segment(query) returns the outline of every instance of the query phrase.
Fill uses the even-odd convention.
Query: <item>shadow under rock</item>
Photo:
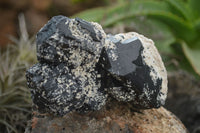
[[[184,124],[188,130],[192,133],[200,133],[200,81],[198,81],[188,73],[182,71],[178,71],[178,72],[169,73],[168,76],[168,82],[169,80],[168,89],[168,97],[166,101],[165,107],[176,115]]]

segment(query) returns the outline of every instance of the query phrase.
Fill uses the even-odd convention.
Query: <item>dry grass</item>
[[[34,39],[29,39],[26,31],[26,27],[23,15],[20,15],[19,18],[21,37],[18,39],[11,37],[11,41],[12,40],[14,44],[12,45],[8,45],[4,50],[0,50],[0,105],[0,131],[2,132],[6,132],[10,133],[15,132],[24,132],[24,129],[26,125],[27,119],[30,115],[31,111],[31,102],[30,93],[26,85],[25,73],[26,69],[32,65],[36,60],[35,50]]]

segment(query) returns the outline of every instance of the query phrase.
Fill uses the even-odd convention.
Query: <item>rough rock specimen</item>
[[[104,76],[109,77],[111,79],[103,81],[105,87],[109,88],[109,93],[118,100],[121,101],[130,102],[135,105],[139,108],[146,108],[159,107],[165,103],[166,96],[167,92],[167,77],[165,68],[160,56],[152,41],[148,39],[143,36],[133,32],[128,33],[114,35],[108,35],[104,48],[102,52],[101,57],[99,63],[107,72]]]
[[[106,36],[100,25],[96,23],[91,23],[84,21],[80,19],[70,19],[66,17],[62,16],[55,16],[38,32],[36,41],[37,45],[37,55],[39,63],[35,65],[28,70],[26,75],[28,83],[28,85],[31,89],[32,97],[34,103],[37,107],[40,112],[45,112],[54,113],[59,115],[63,115],[71,111],[75,110],[79,110],[82,112],[89,110],[99,110],[105,103],[107,95],[103,91],[99,91],[100,85],[100,81],[98,81],[97,76],[99,76],[95,70],[95,65],[98,60]]]
[[[179,119],[169,111],[162,107],[158,109],[154,109],[142,110],[139,112],[133,111],[130,107],[125,104],[117,102],[107,103],[105,109],[97,111],[84,115],[75,112],[69,113],[63,117],[51,116],[44,116],[35,114],[32,120],[24,133],[46,133],[44,132],[53,133],[188,133],[187,130]]]
[[[152,41],[134,32],[124,34],[110,35],[106,35],[99,24],[91,22],[87,22],[78,18],[72,19],[62,16],[55,16],[37,33],[37,56],[39,63],[29,69],[26,74],[28,85],[31,90],[33,102],[40,112],[45,112],[63,115],[69,112],[74,111],[84,112],[92,110],[99,110],[105,105],[108,98],[110,99],[114,98],[119,101],[128,102],[136,108],[157,108],[164,104],[167,93],[167,78],[166,71],[159,54]]]

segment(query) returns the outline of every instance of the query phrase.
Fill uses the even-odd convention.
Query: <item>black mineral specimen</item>
[[[120,101],[130,102],[134,105],[139,108],[151,108],[155,107],[155,108],[159,107],[163,104],[163,100],[158,100],[160,95],[163,95],[161,90],[163,81],[162,83],[163,78],[157,74],[160,70],[155,70],[154,66],[150,63],[156,61],[156,59],[152,58],[145,54],[144,50],[152,50],[146,48],[139,39],[139,38],[130,34],[119,34],[114,36],[110,35],[107,36],[107,47],[102,50],[101,57],[98,64],[107,72],[102,76],[103,84],[105,88],[109,88],[108,91],[113,97]],[[148,61],[144,60],[148,57]],[[107,80],[103,80],[108,76]],[[157,77],[154,77],[155,73]],[[153,53],[156,54],[158,53]]]
[[[38,39],[36,40],[37,46],[37,57],[40,62],[45,62],[52,63],[56,64],[62,62],[67,62],[67,64],[73,67],[77,67],[77,63],[81,63],[84,64],[90,62],[96,58],[99,54],[100,53],[102,48],[103,48],[103,42],[106,36],[100,25],[96,23],[92,23],[79,19],[70,19],[66,17],[62,16],[55,16],[40,30],[36,37]],[[80,55],[76,53],[80,51]],[[80,60],[79,62],[79,58],[84,58]],[[88,59],[88,53],[90,57]]]
[[[167,92],[167,86],[166,71],[159,54],[152,41],[136,33],[131,33],[112,35],[106,35],[99,24],[92,22],[88,22],[78,18],[72,19],[62,16],[55,16],[38,32],[36,41],[37,47],[37,57],[39,62],[29,69],[26,74],[27,82],[28,86],[31,90],[33,102],[37,108],[39,112],[52,113],[58,115],[64,115],[69,112],[76,111],[83,113],[89,111],[99,110],[106,104],[107,98],[114,98],[119,101],[128,102],[134,106],[140,108],[146,108],[159,107],[164,104]]]
[[[37,55],[39,63],[30,68],[27,72],[26,75],[28,83],[28,87],[32,89],[31,90],[33,102],[37,107],[40,112],[45,112],[54,113],[59,115],[63,115],[71,111],[76,110],[81,110],[82,112],[90,110],[99,110],[105,103],[107,95],[103,92],[99,91],[100,86],[100,82],[97,78],[97,73],[94,69],[96,63],[99,58],[105,39],[105,34],[100,25],[96,23],[92,23],[79,19],[70,19],[66,17],[62,16],[55,16],[38,32],[36,41],[37,45]]]
[[[84,104],[85,97],[82,95],[83,91],[79,82],[74,82],[74,76],[75,75],[72,75],[67,67],[65,67],[65,64],[61,63],[55,66],[44,63],[40,63],[36,64],[27,71],[27,75],[28,87],[31,88],[35,88],[31,90],[33,95],[32,94],[33,102],[38,106],[38,110],[42,112],[45,108],[45,113],[46,111],[53,112],[59,114],[63,114],[80,107]]]

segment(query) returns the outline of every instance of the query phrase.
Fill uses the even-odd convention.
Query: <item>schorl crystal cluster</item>
[[[157,108],[165,103],[167,92],[167,78],[166,71],[160,56],[152,41],[139,34],[133,32],[114,35],[106,35],[99,24],[92,22],[87,22],[78,18],[72,19],[62,16],[55,16],[38,32],[36,41],[37,45],[37,57],[39,62],[33,66],[27,71],[26,75],[28,86],[31,90],[33,102],[37,106],[38,111],[52,113],[59,115],[63,115],[72,111],[86,112],[92,110],[99,110],[105,105],[108,98],[113,98],[119,101],[127,102],[137,108],[144,109],[153,108]]]

